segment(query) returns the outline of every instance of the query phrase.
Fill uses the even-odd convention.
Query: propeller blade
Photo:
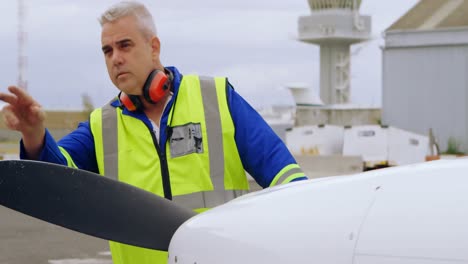
[[[141,247],[167,251],[171,238],[179,226],[194,215],[193,211],[183,208],[168,200],[133,186],[107,178],[97,174],[64,166],[36,161],[15,160],[0,161],[0,205],[39,219],[79,232],[104,239]]]

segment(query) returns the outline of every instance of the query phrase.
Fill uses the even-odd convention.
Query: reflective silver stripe
[[[276,183],[275,185],[279,185],[290,176],[297,173],[303,173],[303,171],[299,168],[293,168],[289,170],[282,175],[280,177]]]
[[[174,196],[173,201],[180,205],[190,209],[208,208],[212,208],[218,205],[220,205],[244,194],[248,192],[245,190],[216,190],[214,191],[209,191],[193,193],[179,196]]]
[[[214,78],[200,76],[200,80],[201,92],[203,100],[205,120],[208,138],[208,143],[210,167],[210,177],[215,191],[206,191],[177,196],[173,196],[173,201],[190,209],[207,208],[211,208],[229,201],[246,193],[246,190],[224,190],[224,154],[221,119],[215,81]]]
[[[208,138],[209,159],[210,165],[210,174],[213,186],[215,191],[224,190],[224,155],[221,120],[218,99],[216,89],[215,79],[210,77],[202,77],[200,79],[201,92],[203,100],[205,120]]]
[[[111,106],[111,102],[110,102],[103,107],[102,108],[102,133],[104,160],[104,175],[112,179],[117,180],[118,178],[118,159],[117,152],[118,154],[117,116],[116,109]]]

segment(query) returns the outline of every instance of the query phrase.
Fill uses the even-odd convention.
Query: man
[[[34,159],[66,165],[95,172],[134,185],[198,211],[202,211],[234,198],[243,191],[249,190],[245,171],[249,172],[263,188],[306,178],[285,145],[259,115],[233,89],[226,78],[209,78],[192,75],[183,75],[174,67],[164,67],[160,60],[160,44],[151,14],[143,5],[135,2],[122,2],[113,6],[102,15],[100,21],[102,27],[101,44],[110,79],[120,91],[119,95],[107,105],[92,112],[89,121],[81,123],[76,130],[56,143],[44,125],[45,116],[41,106],[23,90],[17,87],[9,87],[10,93],[0,93],[0,99],[8,103],[3,111],[7,126],[22,133],[20,148],[22,159]],[[114,263],[167,263],[167,253],[110,242],[110,246]]]

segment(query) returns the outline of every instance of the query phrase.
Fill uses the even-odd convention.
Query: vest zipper
[[[159,157],[161,168],[162,181],[164,193],[164,197],[169,200],[172,200],[172,194],[171,190],[169,173],[167,161],[166,154],[161,152],[160,149],[159,145],[153,130],[148,126],[147,127],[152,137],[153,142]]]

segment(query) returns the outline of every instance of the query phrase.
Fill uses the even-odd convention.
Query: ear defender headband
[[[166,90],[168,90],[172,81],[172,73],[165,69],[165,72],[155,69],[149,75],[143,87],[143,96],[148,103],[154,104],[160,101],[164,97]],[[133,111],[143,108],[143,103],[138,95],[128,95],[122,92],[119,97],[119,98],[122,103],[128,110]],[[168,74],[164,73],[167,72]]]

